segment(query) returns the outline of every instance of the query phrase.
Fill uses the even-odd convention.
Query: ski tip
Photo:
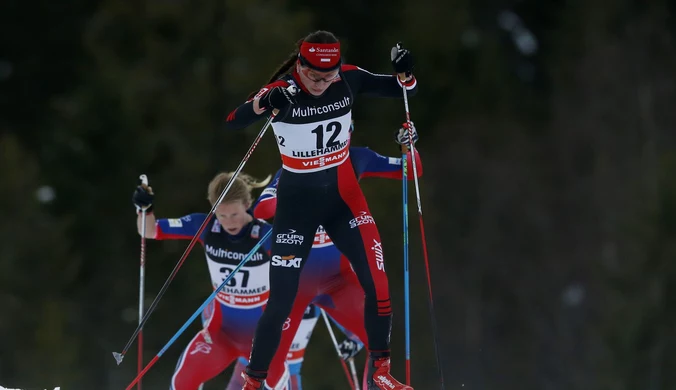
[[[112,353],[117,363],[117,365],[120,365],[122,361],[124,356],[121,354],[117,352],[114,352]]]

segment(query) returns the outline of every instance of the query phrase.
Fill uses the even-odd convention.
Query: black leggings
[[[314,173],[300,174],[282,171],[277,190],[277,209],[273,226],[270,277],[270,293],[269,300],[257,327],[248,369],[249,373],[263,374],[267,371],[279,345],[284,324],[290,314],[298,289],[300,274],[312,246],[315,233],[319,225],[323,225],[335,245],[349,260],[365,292],[365,324],[370,350],[386,356],[389,352],[391,325],[391,307],[387,276],[384,269],[382,245],[377,228],[355,176],[350,159],[337,167]]]

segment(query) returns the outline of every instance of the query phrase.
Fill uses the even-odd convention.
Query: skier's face
[[[215,215],[223,229],[230,235],[237,235],[252,219],[251,215],[246,212],[247,208],[243,201],[232,201],[234,202],[222,203],[215,209]]]
[[[339,74],[338,69],[328,72],[322,72],[306,67],[299,65],[299,73],[301,80],[304,85],[313,96],[321,96],[331,84],[338,78]]]

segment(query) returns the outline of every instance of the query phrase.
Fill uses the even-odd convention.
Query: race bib
[[[272,124],[276,137],[282,160],[283,167],[291,172],[304,173],[319,171],[339,165],[347,159],[349,154],[351,111],[339,117],[303,124],[293,124],[278,122]]]
[[[256,253],[246,264],[237,271],[217,294],[216,299],[221,303],[227,306],[235,308],[255,308],[266,304],[269,297],[269,266],[268,262],[251,262],[258,256],[262,257],[262,253]],[[214,290],[218,288],[228,276],[230,276],[234,271],[237,266],[214,261],[207,254],[207,261]],[[253,264],[248,267],[247,264]]]

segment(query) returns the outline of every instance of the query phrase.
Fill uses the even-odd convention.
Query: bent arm
[[[389,157],[383,156],[367,148],[356,147],[350,149],[351,155],[359,178],[375,177],[402,180],[403,176],[402,169],[402,157]],[[418,149],[415,149],[415,164],[417,176],[422,178],[423,172],[423,166]],[[407,166],[409,169],[413,166],[410,150],[407,154]],[[413,175],[409,172],[406,179],[413,180]]]
[[[248,100],[234,110],[226,117],[225,124],[225,130],[236,130],[244,128],[267,116],[269,110],[260,106],[260,99],[266,95],[271,89],[277,86],[289,86],[288,82],[281,80],[279,80],[264,87],[252,98]],[[276,115],[276,109],[274,113]]]
[[[398,75],[390,74],[375,74],[354,65],[343,65],[342,70],[347,82],[356,94],[361,94],[374,97],[381,97],[400,98],[403,96],[402,89],[405,85],[408,96],[414,96],[418,90],[416,77],[412,75],[404,81],[401,81]]]

